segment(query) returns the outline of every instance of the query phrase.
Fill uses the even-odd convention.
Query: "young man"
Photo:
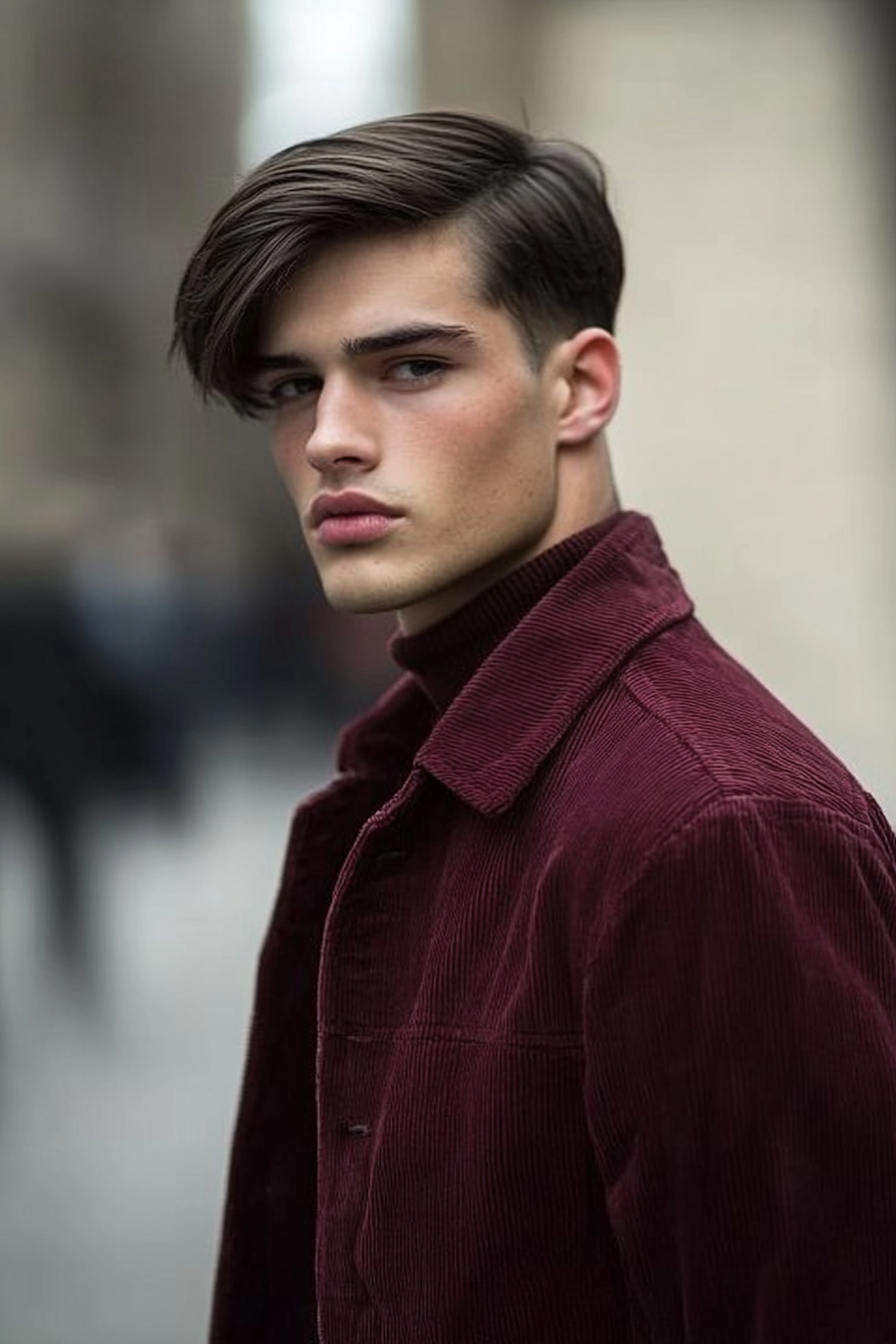
[[[612,333],[624,262],[599,165],[587,152],[468,114],[430,113],[386,120],[283,151],[252,173],[214,219],[181,281],[174,337],[201,389],[271,421],[272,448],[329,601],[344,610],[397,612],[392,654],[405,673],[380,703],[343,733],[336,781],[298,808],[261,969],[235,1140],[211,1328],[217,1344],[823,1344],[891,1344],[896,1337],[896,842],[878,807],[832,755],[706,634],[648,519],[617,506],[605,435],[619,396],[619,357]]]

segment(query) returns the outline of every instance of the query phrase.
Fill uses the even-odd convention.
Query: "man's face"
[[[499,577],[562,538],[569,530],[558,516],[557,424],[565,396],[554,351],[534,370],[509,315],[480,301],[463,236],[455,230],[339,242],[321,254],[279,298],[267,316],[256,384],[271,401],[274,458],[300,515],[303,533],[331,605],[356,612],[397,611],[402,628],[410,634],[444,618]]]

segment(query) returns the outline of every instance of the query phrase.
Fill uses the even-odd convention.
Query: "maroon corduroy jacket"
[[[278,904],[262,954],[250,1049],[235,1138],[213,1316],[213,1344],[310,1344],[319,1335],[324,1344],[893,1344],[896,1339],[896,842],[876,805],[824,747],[706,635],[648,520],[629,514],[538,601],[437,720],[420,686],[407,676],[342,740],[340,777],[296,812]]]

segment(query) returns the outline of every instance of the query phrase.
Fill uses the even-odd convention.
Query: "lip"
[[[353,516],[378,516],[384,518],[397,518],[401,512],[369,496],[357,491],[341,491],[317,496],[311,505],[309,516],[311,526],[316,529],[329,518]]]

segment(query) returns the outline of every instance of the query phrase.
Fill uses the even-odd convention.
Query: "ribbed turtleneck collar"
[[[438,710],[443,712],[478,668],[519,622],[547,593],[559,579],[581,561],[624,515],[618,512],[600,522],[569,537],[507,574],[443,621],[412,636],[394,635],[388,649],[396,664],[414,675]]]

